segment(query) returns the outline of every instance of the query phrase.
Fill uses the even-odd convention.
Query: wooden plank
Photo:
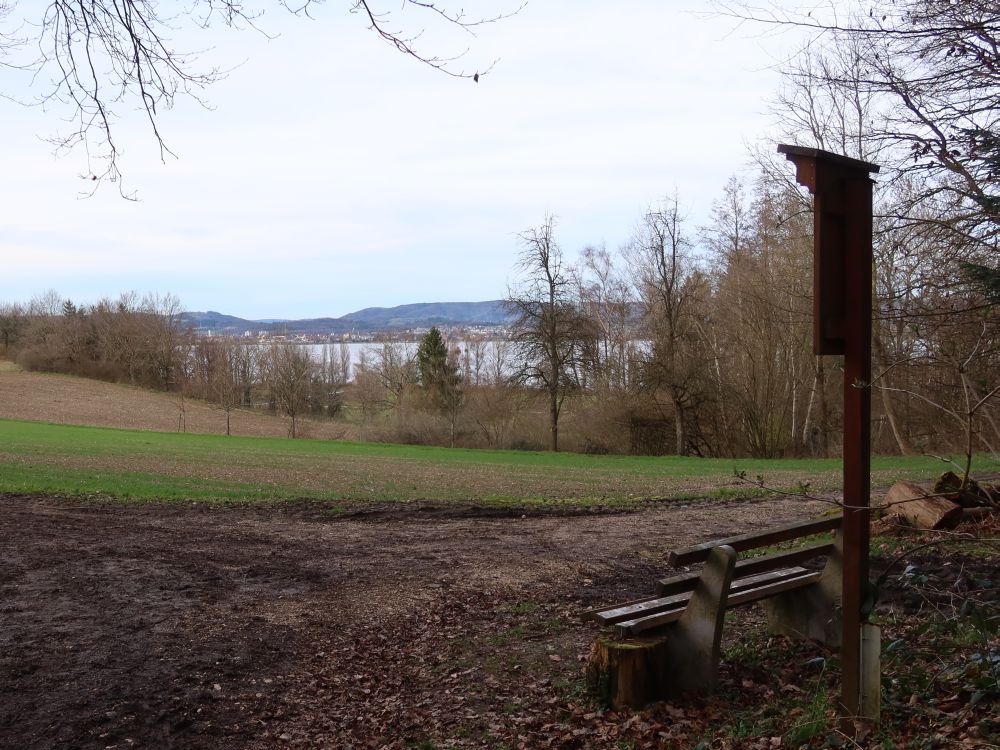
[[[734,577],[738,579],[764,572],[798,565],[811,559],[829,554],[834,548],[833,542],[824,542],[810,545],[794,550],[743,560],[737,562]],[[693,590],[698,578],[698,573],[686,573],[662,579],[656,583],[657,596],[665,596],[680,592]]]
[[[680,608],[653,615],[622,622],[615,625],[615,630],[619,636],[630,636],[655,629],[680,619],[684,612],[684,608]]]
[[[828,555],[834,548],[834,544],[830,542],[820,542],[796,549],[738,561],[736,567],[735,574],[737,578],[783,567],[795,566],[817,557]]]
[[[580,615],[581,619],[586,621],[597,619],[596,615],[610,609],[635,605],[661,598],[659,594],[654,594],[608,606],[607,605],[583,611]],[[690,574],[697,580],[697,574]]]
[[[791,567],[745,577],[744,578],[732,581],[729,592],[730,596],[736,593],[768,584],[781,581],[811,572],[805,568],[797,567]]]
[[[675,567],[688,565],[705,561],[711,549],[723,545],[731,546],[738,552],[767,546],[792,539],[804,537],[840,528],[842,523],[842,515],[801,522],[718,540],[707,542],[690,547],[672,551],[668,555],[668,563]]]
[[[730,596],[727,601],[727,608],[731,608],[754,602],[788,591],[804,587],[818,581],[822,572],[814,571],[802,574],[763,586],[748,589]]]
[[[615,625],[618,632],[624,635],[631,635],[650,630],[677,620],[683,613],[690,595],[686,594],[655,600],[664,602],[664,606],[628,607],[608,611],[609,619],[602,619],[598,614],[598,619],[606,624]],[[727,609],[734,597],[745,591],[760,591],[781,585],[790,580],[794,581],[814,574],[804,568],[794,567],[743,578],[731,584],[727,601]],[[774,589],[774,593],[779,593],[782,589]]]
[[[614,607],[595,613],[594,619],[603,624],[608,625],[618,622],[679,607],[682,611],[690,597],[689,592],[677,595],[665,597],[656,597],[636,603]]]
[[[656,584],[655,590],[658,596],[666,596],[684,592],[692,591],[696,586],[700,575],[699,573],[684,573],[659,580]]]
[[[606,625],[671,609],[678,605],[685,605],[690,597],[690,592],[697,584],[698,576],[691,573],[688,577],[694,579],[686,582],[691,584],[688,591],[677,594],[647,597],[598,609],[590,610],[581,614],[584,619],[595,620]],[[808,572],[803,568],[794,567],[751,576],[746,575],[738,581],[734,581],[729,589],[731,593]]]

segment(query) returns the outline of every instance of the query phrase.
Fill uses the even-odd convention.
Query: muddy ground
[[[533,747],[532,737],[557,737],[568,705],[580,694],[582,661],[596,631],[576,618],[581,608],[648,593],[666,549],[811,516],[826,506],[788,499],[698,504],[627,514],[489,517],[477,511],[393,510],[333,517],[309,506],[284,509],[98,504],[43,497],[1,496],[0,501],[0,748],[204,748]],[[569,724],[563,746],[573,745]]]

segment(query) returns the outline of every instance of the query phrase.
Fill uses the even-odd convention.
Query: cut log
[[[962,508],[947,497],[935,496],[914,482],[903,480],[893,485],[885,496],[883,503],[890,512],[897,513],[913,526],[923,529],[943,529],[954,528],[962,519]]]
[[[961,478],[953,472],[946,472],[937,481],[934,486],[934,494],[943,494],[964,508],[969,508],[985,506],[996,507],[997,503],[993,492],[989,486],[982,486],[973,479],[969,479],[963,490]]]
[[[667,635],[656,637],[631,639],[623,641],[599,638],[592,647],[587,666],[587,682],[592,692],[601,704],[615,709],[628,708],[639,709],[650,703],[665,698],[667,694],[666,682],[669,678]]]

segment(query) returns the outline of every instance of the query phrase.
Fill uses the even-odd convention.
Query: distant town
[[[342,316],[295,320],[250,320],[213,311],[183,313],[180,318],[195,334],[206,337],[227,336],[269,341],[282,341],[309,344],[376,342],[389,338],[402,341],[417,341],[433,327],[437,327],[446,337],[498,339],[507,337],[511,316],[501,300],[480,302],[417,303],[388,308],[368,308]]]

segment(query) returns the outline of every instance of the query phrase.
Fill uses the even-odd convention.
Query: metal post
[[[844,497],[844,585],[843,592],[842,697],[843,707],[849,717],[861,716],[861,648],[862,604],[869,585],[870,498],[871,329],[872,325],[872,199],[871,180],[865,177],[845,180],[846,266],[846,311],[844,373],[843,493]]]
[[[814,350],[817,355],[840,354],[844,355],[843,524],[842,651],[842,709],[849,721],[861,715],[861,629],[864,618],[861,611],[868,588],[869,540],[872,287],[872,179],[868,176],[880,167],[821,150],[782,145],[777,149],[797,166],[796,180],[815,196],[814,215]]]

